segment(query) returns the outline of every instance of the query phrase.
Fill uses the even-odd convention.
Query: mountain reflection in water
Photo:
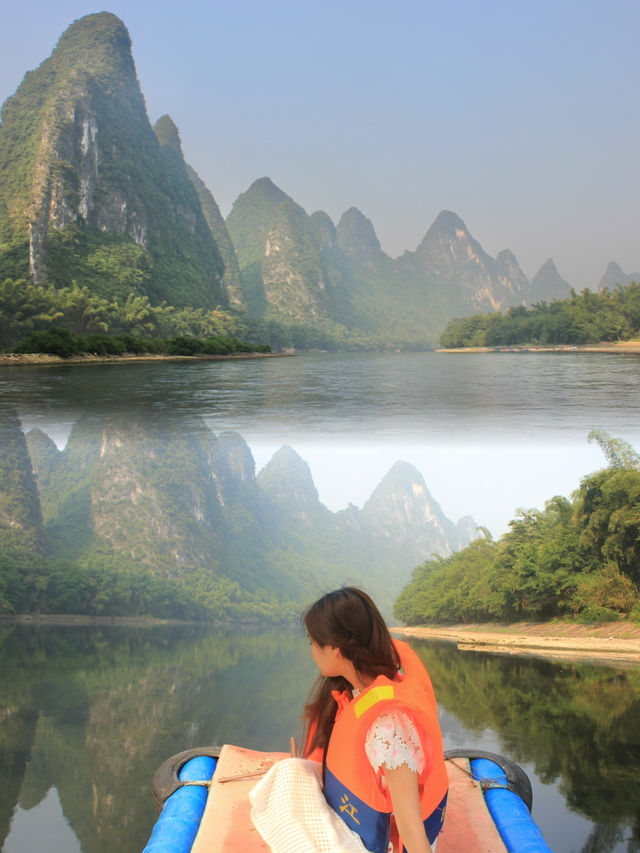
[[[33,811],[33,820],[45,820],[48,812],[35,809],[53,787],[83,853],[135,853],[144,847],[155,819],[150,788],[154,771],[167,756],[193,746],[228,742],[259,749],[286,750],[290,734],[299,734],[299,714],[315,674],[305,639],[297,627],[267,631],[216,631],[200,626],[60,626],[11,624],[0,622],[0,765],[5,769],[0,798],[0,836],[4,850],[11,850],[12,817],[19,805],[21,826]],[[640,670],[463,652],[446,643],[415,641],[414,645],[430,671],[438,695],[446,747],[472,745],[502,752],[526,767],[534,786],[534,815],[556,853],[640,850]]]
[[[548,837],[547,829],[563,821],[562,814],[546,815],[535,811],[537,779],[542,784],[559,783],[559,789],[565,800],[564,811],[581,814],[595,825],[583,847],[573,838],[567,838],[566,851],[635,851],[640,849],[640,668],[616,669],[591,663],[563,662],[486,653],[458,652],[454,644],[417,643],[413,645],[419,652],[433,679],[440,705],[456,716],[467,730],[484,732],[488,729],[498,735],[501,752],[522,765],[531,766],[534,774],[534,817]]]

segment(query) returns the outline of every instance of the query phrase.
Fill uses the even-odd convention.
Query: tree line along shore
[[[640,284],[632,282],[625,287],[617,285],[612,289],[603,288],[595,293],[586,288],[579,294],[572,290],[569,298],[540,302],[530,306],[520,305],[509,308],[504,314],[498,311],[483,314],[479,313],[450,320],[438,340],[441,347],[448,350],[459,349],[551,349],[558,347],[572,349],[595,348],[629,346],[636,350],[640,336]]]

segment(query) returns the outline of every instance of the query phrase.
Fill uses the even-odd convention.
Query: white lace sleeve
[[[424,753],[416,727],[408,715],[401,711],[394,711],[381,714],[373,723],[368,730],[365,742],[365,751],[371,765],[376,773],[384,766],[389,769],[393,769],[403,764],[407,764],[411,770],[419,773],[424,769],[425,761]]]

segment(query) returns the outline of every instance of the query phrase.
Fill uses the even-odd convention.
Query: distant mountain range
[[[455,524],[446,518],[421,476],[409,463],[397,462],[361,509],[352,505],[334,514],[321,503],[307,464],[289,447],[283,447],[256,478],[254,461],[247,443],[234,432],[215,436],[202,422],[175,418],[161,424],[139,418],[84,418],[75,424],[63,451],[39,429],[23,435],[17,417],[5,412],[0,419],[2,449],[0,488],[0,575],[4,564],[27,567],[38,561],[72,561],[80,566],[101,565],[105,571],[126,572],[133,562],[150,575],[190,584],[196,571],[237,583],[238,594],[303,602],[331,587],[350,581],[365,585],[390,612],[391,603],[409,579],[413,567],[435,554],[445,556],[464,547],[478,535],[475,521],[467,516]]]
[[[599,283],[599,288],[605,288],[610,289],[618,285],[625,287],[633,282],[640,282],[640,272],[636,272],[628,275],[624,273],[618,264],[614,262],[610,262],[607,267]]]
[[[226,223],[210,190],[184,160],[178,130],[168,115],[151,127],[137,78],[127,28],[115,15],[105,12],[78,19],[64,32],[51,56],[26,76],[17,91],[3,106],[0,128],[0,278],[24,279],[58,288],[78,284],[105,298],[124,303],[131,294],[147,296],[152,304],[209,309],[219,307],[245,313],[248,317],[321,328],[329,324],[416,346],[433,345],[450,318],[569,296],[570,288],[550,259],[529,282],[512,253],[505,249],[494,259],[487,254],[455,213],[442,211],[415,250],[393,260],[382,251],[372,223],[354,207],[345,212],[336,226],[322,210],[310,215],[267,177],[259,179],[235,201]],[[601,279],[605,287],[630,278],[612,263]]]

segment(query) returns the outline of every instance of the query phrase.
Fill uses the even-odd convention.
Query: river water
[[[10,625],[0,623],[0,764],[4,772],[0,793],[0,841],[3,853],[114,853],[136,853],[144,848],[155,820],[151,792],[151,776],[163,760],[185,748],[228,742],[256,749],[288,750],[288,737],[299,732],[299,712],[316,672],[300,628],[224,634],[201,626],[107,627]],[[527,771],[533,786],[533,814],[555,853],[627,853],[640,849],[640,670],[459,651],[453,644],[417,641],[413,643],[430,672],[437,692],[445,748],[477,747],[511,757]]]
[[[235,361],[126,363],[0,368],[0,403],[18,412],[25,430],[39,426],[62,446],[77,418],[150,413],[179,431],[199,416],[217,433],[233,429],[247,439],[259,469],[282,444],[291,444],[309,464],[322,501],[336,511],[351,502],[361,506],[396,459],[410,461],[424,476],[429,490],[452,521],[467,513],[500,536],[519,507],[540,507],[555,494],[569,495],[584,475],[606,463],[597,445],[586,440],[590,430],[601,429],[640,448],[640,359],[633,356],[579,353],[454,355],[420,354],[315,355]],[[298,632],[284,629],[263,634],[221,634],[199,627],[56,627],[0,624],[0,764],[6,775],[0,794],[1,853],[30,853],[35,850],[95,853],[141,851],[154,822],[149,780],[159,763],[173,753],[192,746],[226,741],[260,749],[285,749],[313,675],[306,645]],[[503,753],[522,764],[534,784],[534,814],[555,853],[640,851],[640,670],[457,652],[451,645],[419,643],[418,647],[437,687],[446,747],[475,746]]]

